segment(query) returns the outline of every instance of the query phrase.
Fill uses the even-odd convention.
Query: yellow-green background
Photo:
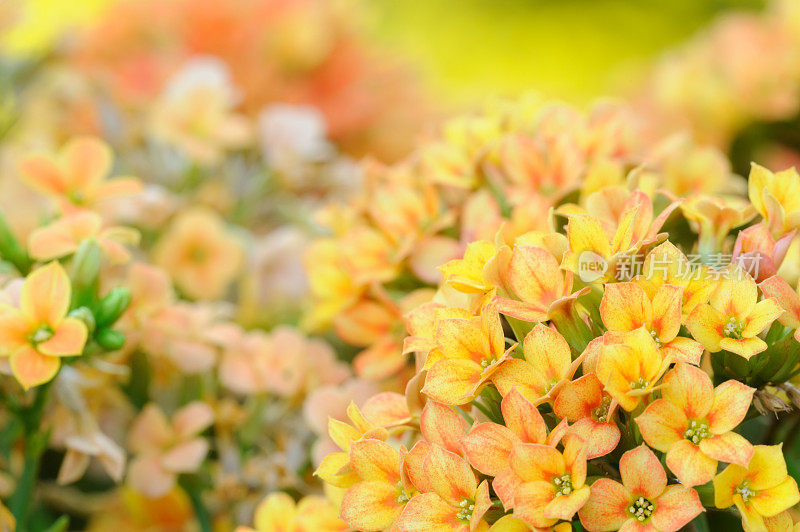
[[[533,88],[547,95],[580,102],[608,92],[639,72],[645,63],[664,48],[684,40],[721,11],[732,8],[753,9],[763,5],[763,0],[354,0],[350,3],[374,40],[410,60],[435,98],[442,103],[454,105],[468,104],[493,94],[513,95]],[[23,25],[2,38],[7,50],[28,51],[44,47],[63,27],[85,24],[105,5],[114,0],[0,0],[4,2],[20,2],[24,7]]]

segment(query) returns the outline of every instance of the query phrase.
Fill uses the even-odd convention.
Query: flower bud
[[[71,275],[73,287],[73,296],[75,304],[80,305],[90,305],[95,297],[97,281],[102,261],[102,252],[96,243],[92,240],[85,240],[74,255],[72,261],[72,268]]]
[[[69,316],[81,320],[86,326],[88,333],[91,335],[94,331],[96,327],[96,320],[94,315],[90,309],[84,306],[82,306],[70,311]]]
[[[113,289],[103,298],[99,302],[96,308],[95,317],[98,327],[107,327],[115,323],[130,304],[131,300],[131,295],[130,290],[126,287],[118,287]]]
[[[125,338],[123,334],[112,329],[105,328],[100,330],[95,337],[95,339],[99,345],[108,350],[112,351],[120,349],[125,345]]]
[[[754,405],[757,410],[763,414],[765,414],[769,412],[777,415],[778,412],[791,410],[791,407],[781,398],[765,390],[759,390],[755,393],[754,400]]]

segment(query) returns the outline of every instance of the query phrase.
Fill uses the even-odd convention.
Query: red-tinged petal
[[[753,455],[753,445],[742,436],[733,432],[729,432],[724,434],[715,435],[700,442],[700,450],[708,457],[718,461],[729,463],[733,463],[745,466],[749,463]]]
[[[461,453],[460,441],[466,433],[466,421],[449,407],[435,401],[428,401],[422,413],[420,420],[421,431],[425,439],[429,442],[440,446],[454,453]]]
[[[656,331],[657,336],[662,343],[668,343],[673,341],[676,337],[680,329],[682,316],[683,289],[680,287],[666,284],[659,287],[654,295],[652,303],[653,308],[652,329]]]
[[[586,456],[587,446],[585,441],[581,438],[573,434],[568,434],[564,439],[565,444],[564,446],[563,457],[566,469],[569,471],[573,488],[579,488],[585,483],[587,469]]]
[[[793,520],[789,511],[783,511],[773,516],[764,518],[763,520],[768,532],[775,532],[792,531],[794,532],[800,530],[800,524],[793,526]]]
[[[512,388],[503,398],[501,402],[501,409],[506,426],[522,441],[528,443],[544,443],[547,436],[547,427],[538,409],[521,394],[516,388]]]
[[[373,481],[396,482],[400,479],[400,456],[397,450],[385,442],[375,439],[366,439],[352,442],[350,449],[350,466],[361,479]]]
[[[779,319],[781,323],[791,328],[796,328],[800,327],[800,296],[780,275],[775,275],[763,281],[759,286],[766,297],[772,298],[776,299],[781,308],[786,311]]]
[[[608,330],[619,331],[631,331],[643,326],[650,326],[654,316],[651,302],[643,288],[636,283],[628,282],[610,284],[606,286],[600,306],[600,313],[604,324]]]
[[[380,481],[369,481],[358,483],[348,489],[341,502],[341,518],[352,527],[360,530],[373,531],[383,530],[391,526],[398,517],[403,509],[403,504],[397,502],[398,495],[396,487],[392,484]]]
[[[733,317],[743,321],[748,317],[755,307],[758,296],[757,286],[751,277],[741,267],[736,266],[727,271],[718,284],[716,291],[712,294],[709,303],[726,316]]]
[[[565,418],[572,423],[590,416],[593,409],[601,404],[603,397],[603,389],[602,385],[597,377],[594,373],[589,373],[571,382],[566,383],[561,389],[554,403],[554,411],[560,418]]]
[[[701,304],[696,306],[686,320],[685,324],[694,339],[703,344],[708,351],[713,352],[717,352],[721,349],[720,343],[724,338],[724,328],[727,322],[726,316],[716,309],[707,304]]]
[[[58,372],[61,364],[59,358],[41,354],[29,346],[23,346],[13,353],[10,358],[10,365],[13,375],[26,390],[32,387],[40,385],[52,380]]]
[[[409,411],[408,402],[404,395],[394,392],[383,392],[375,395],[366,401],[361,409],[364,416],[372,423],[378,426],[385,427],[391,427],[401,425],[407,423],[411,420],[411,415]]]
[[[196,438],[178,445],[166,453],[161,458],[161,463],[164,470],[176,473],[191,473],[198,469],[208,453],[209,446],[207,440],[200,438]]]
[[[800,501],[800,493],[796,481],[791,477],[786,477],[783,481],[772,487],[760,490],[750,500],[750,502],[757,512],[763,516],[768,517],[773,516],[792,507]]]
[[[646,445],[641,445],[623,454],[620,460],[620,471],[623,484],[628,491],[635,496],[642,496],[651,500],[660,495],[664,490],[667,484],[667,476],[659,460],[651,450]]]
[[[620,483],[606,478],[602,478],[592,483],[590,497],[578,512],[580,520],[586,530],[595,531],[612,531],[617,530],[630,518],[627,509],[632,499],[632,494]]]
[[[431,480],[424,472],[424,460],[430,451],[432,445],[426,441],[420,439],[404,457],[404,468],[405,474],[412,485],[422,492],[426,492],[433,491]]]
[[[491,352],[491,347],[489,341],[482,328],[479,319],[448,318],[437,321],[434,337],[445,358],[455,358],[472,360],[478,362],[488,357]]]
[[[586,451],[588,460],[606,455],[614,450],[618,445],[621,435],[620,431],[615,423],[601,423],[585,417],[569,427],[569,432],[582,438],[586,443]]]
[[[730,380],[719,385],[714,391],[714,397],[711,409],[706,416],[712,433],[721,434],[732,430],[742,422],[748,411],[755,390],[738,381]]]
[[[547,320],[547,307],[543,305],[518,301],[497,296],[493,301],[497,304],[497,308],[500,313],[524,321],[534,323],[542,322]]]
[[[471,465],[480,472],[490,476],[494,476],[510,467],[510,455],[514,445],[519,439],[507,427],[491,423],[479,423],[461,441],[462,447]]]
[[[745,337],[751,337],[761,333],[764,330],[774,321],[785,312],[778,303],[776,299],[768,298],[757,303],[751,313],[747,318],[742,334]]]
[[[523,481],[509,468],[497,474],[492,482],[492,487],[502,503],[506,511],[511,510],[514,506],[514,495],[517,488]]]
[[[540,386],[535,385],[541,381],[540,373],[536,372],[532,365],[523,360],[515,359],[511,359],[503,363],[492,376],[492,381],[495,385],[502,396],[505,397],[512,389],[516,389],[521,395],[529,401],[534,402],[541,398],[542,395]]]
[[[73,356],[81,354],[87,341],[88,333],[86,326],[82,321],[76,318],[67,317],[55,328],[53,336],[47,341],[38,344],[37,349],[43,354],[53,356]]]
[[[477,488],[477,479],[468,462],[459,456],[436,445],[432,445],[428,454],[423,463],[424,472],[429,478],[434,491],[447,502],[457,505],[465,498],[472,498]]]
[[[509,265],[508,276],[508,285],[511,291],[519,300],[545,306],[564,294],[564,277],[557,261],[549,251],[538,247],[530,246],[515,246]]]
[[[751,338],[734,339],[732,338],[723,338],[719,344],[720,349],[732,352],[737,354],[748,360],[753,356],[765,350],[768,346],[760,337],[753,337]]]
[[[658,399],[649,405],[642,414],[635,418],[637,424],[646,443],[653,448],[662,452],[666,452],[675,444],[683,439],[688,420],[681,410],[670,402],[663,399]]]
[[[669,468],[683,485],[690,487],[704,484],[713,479],[717,469],[717,461],[704,455],[699,447],[688,440],[682,440],[673,444],[667,453],[666,462]]]
[[[512,451],[510,461],[512,470],[525,482],[540,481],[550,482],[554,476],[562,476],[566,471],[566,466],[564,458],[554,447],[538,444],[517,443]]]
[[[360,378],[371,381],[380,381],[386,379],[395,374],[407,365],[407,359],[401,352],[401,346],[391,338],[386,338],[359,352],[352,363],[356,373]]]
[[[564,495],[554,498],[545,508],[544,512],[546,517],[560,519],[570,521],[574,516],[584,505],[589,498],[590,494],[590,490],[589,486],[585,486],[573,491],[568,495]]]
[[[482,307],[480,317],[481,325],[484,332],[489,341],[491,355],[484,358],[498,358],[505,352],[505,337],[499,313],[498,314],[497,306],[494,302],[490,302]]]
[[[472,400],[474,392],[481,382],[482,367],[471,360],[457,359],[443,359],[435,363],[428,371],[422,392],[432,399],[446,404],[455,405],[464,404]]]
[[[544,375],[546,382],[560,381],[566,374],[572,361],[569,345],[560,333],[549,327],[538,323],[525,338],[523,345],[523,349],[526,360]]]
[[[591,251],[596,253],[602,257],[609,257],[611,253],[610,238],[598,220],[590,216],[577,214],[579,215],[569,215],[568,220],[567,233],[571,252],[577,255],[585,251]]]
[[[468,524],[457,519],[456,515],[458,508],[451,506],[434,493],[423,493],[415,496],[408,503],[397,521],[397,529],[401,532],[468,532],[470,528]]]
[[[670,342],[662,346],[661,353],[664,358],[670,357],[676,361],[695,365],[699,365],[704,348],[703,344],[688,338],[682,337],[676,337]]]
[[[676,532],[704,511],[703,507],[695,490],[678,485],[671,485],[655,500],[656,508],[652,516],[652,523],[659,531],[668,532]]]
[[[474,507],[470,521],[470,530],[474,530],[477,528],[486,512],[488,511],[492,504],[489,494],[489,484],[487,480],[484,480],[478,487],[474,497]]]
[[[641,523],[633,519],[629,519],[619,530],[619,532],[659,532],[651,522]]]
[[[25,281],[20,294],[20,307],[23,313],[35,323],[53,326],[57,326],[66,315],[70,305],[71,291],[70,281],[64,268],[57,262],[53,262],[41,267],[29,274]]]
[[[584,374],[596,373],[598,361],[602,352],[602,347],[604,343],[604,337],[598,337],[589,342],[586,348],[582,354],[583,359],[582,366]]]
[[[544,528],[550,527],[558,521],[554,518],[549,518],[545,516],[545,508],[555,497],[553,486],[549,482],[538,481],[536,482],[527,482],[519,484],[515,490],[514,499],[514,508],[513,515],[535,527]]]
[[[677,365],[663,379],[662,398],[677,406],[689,419],[703,419],[712,407],[714,392],[713,384],[709,376],[702,370],[692,365],[682,363]]]

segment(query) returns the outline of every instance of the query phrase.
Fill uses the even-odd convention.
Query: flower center
[[[402,482],[398,481],[396,485],[396,491],[397,493],[396,502],[402,504],[407,503],[411,499],[411,495],[407,492]]]
[[[459,504],[459,508],[456,514],[456,518],[464,522],[470,522],[475,506],[473,501],[465,498]]]
[[[68,197],[69,201],[76,205],[80,205],[84,203],[86,199],[85,193],[81,190],[73,190],[68,193]]]
[[[591,412],[592,417],[598,422],[603,423],[608,420],[608,413],[610,408],[611,400],[609,396],[603,396],[601,403],[594,409]]]
[[[651,336],[659,349],[663,346],[656,330],[651,330],[650,332]]]
[[[486,369],[497,361],[494,357],[490,359],[484,359],[480,362],[481,368]]]
[[[48,325],[44,324],[39,326],[39,328],[29,335],[28,339],[33,345],[37,345],[48,340],[54,336],[54,332]]]
[[[712,436],[707,422],[692,420],[688,423],[688,427],[684,434],[684,438],[689,440],[696,445],[700,443],[703,440]]]
[[[645,380],[643,377],[639,377],[638,380],[630,382],[630,386],[631,390],[642,390],[647,389],[650,385],[650,381]]]
[[[650,501],[644,497],[640,496],[631,503],[627,510],[630,515],[639,522],[643,522],[651,517],[656,506]]]
[[[723,331],[724,335],[729,338],[742,339],[742,335],[745,325],[743,322],[734,317],[730,317],[728,321],[725,325]]]
[[[748,481],[744,480],[739,486],[737,486],[735,491],[740,495],[745,503],[747,503],[751,497],[756,496],[756,491],[752,489]]]
[[[571,478],[569,474],[566,474],[559,477],[554,477],[552,481],[556,489],[555,496],[566,496],[572,493],[573,489]]]

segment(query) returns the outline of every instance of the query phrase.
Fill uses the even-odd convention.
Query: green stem
[[[42,419],[52,381],[41,385],[37,390],[32,404],[28,407],[21,410],[19,418],[24,427],[24,437],[25,441],[24,450],[25,455],[23,472],[17,482],[16,488],[9,501],[9,508],[16,520],[18,532],[28,532],[28,519],[37,479],[39,474],[41,458],[47,447],[50,435],[49,431],[40,432]]]
[[[6,222],[4,217],[0,213],[0,256],[14,265],[19,272],[24,275],[28,273],[31,265],[31,260],[19,244]]]
[[[196,518],[200,528],[201,532],[212,532],[211,518],[209,513],[202,498],[202,490],[198,481],[188,476],[185,476],[180,479],[180,484],[190,499]]]

